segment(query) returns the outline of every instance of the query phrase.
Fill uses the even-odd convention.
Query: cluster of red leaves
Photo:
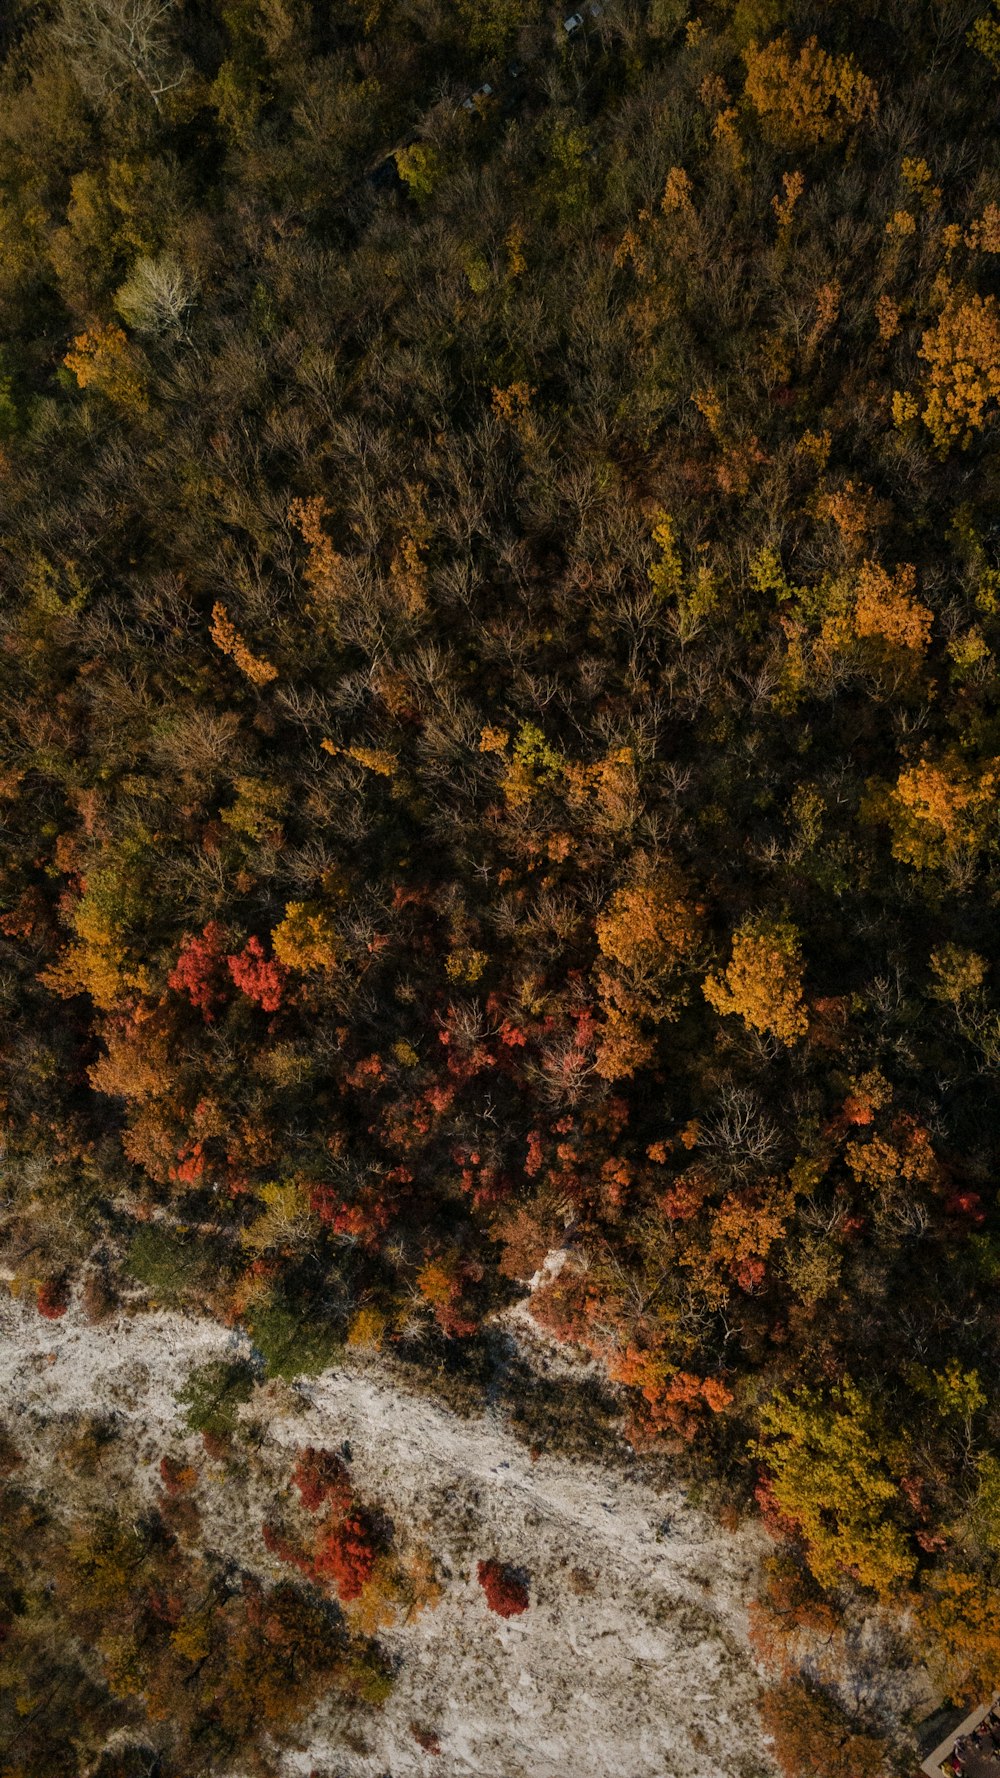
[[[778,1541],[798,1537],[800,1530],[798,1523],[783,1512],[774,1496],[772,1478],[768,1472],[762,1471],[754,1490],[754,1496],[760,1511],[762,1521],[769,1534]]]
[[[58,1319],[66,1313],[69,1303],[69,1287],[67,1278],[48,1279],[39,1286],[37,1296],[37,1310],[46,1319]]]
[[[201,935],[186,939],[168,979],[168,986],[175,991],[186,993],[192,1006],[200,1010],[206,1022],[212,1022],[215,1009],[225,997],[225,981],[224,972],[226,937],[225,929],[217,922],[211,921],[205,927]]]
[[[946,1199],[945,1210],[948,1215],[969,1217],[976,1225],[982,1225],[986,1219],[981,1207],[981,1196],[972,1190],[957,1190]]]
[[[40,890],[34,886],[22,892],[13,908],[0,915],[0,932],[11,939],[35,940],[43,938],[50,923],[48,907]]]
[[[239,990],[248,998],[267,1012],[276,1012],[281,1006],[288,972],[278,961],[266,958],[260,939],[253,935],[248,941],[242,952],[228,955],[226,959],[231,977]]]
[[[333,1583],[341,1600],[346,1603],[358,1597],[371,1578],[377,1554],[367,1517],[361,1509],[354,1507],[341,1519],[326,1523],[314,1553],[313,1568],[315,1576]]]
[[[309,1512],[318,1512],[325,1504],[340,1512],[346,1512],[352,1497],[351,1487],[345,1464],[337,1454],[310,1446],[300,1451],[291,1479],[293,1485],[298,1491],[303,1505]]]
[[[520,1614],[529,1608],[530,1600],[527,1586],[509,1566],[493,1558],[477,1563],[477,1579],[484,1592],[489,1609],[505,1619]]]
[[[186,1142],[179,1152],[176,1165],[170,1169],[170,1179],[183,1184],[194,1184],[203,1174],[206,1164],[203,1141]]]
[[[303,1549],[274,1526],[264,1524],[262,1535],[267,1548],[281,1560],[290,1563],[314,1581],[332,1585],[343,1603],[357,1598],[371,1578],[378,1555],[377,1538],[368,1514],[353,1495],[346,1466],[335,1453],[307,1446],[299,1455],[291,1479],[307,1511],[321,1515],[310,1548]]]
[[[312,1187],[310,1198],[311,1209],[335,1234],[356,1240],[371,1251],[377,1250],[393,1216],[394,1200],[373,1189],[363,1190],[354,1204],[348,1204],[336,1190],[326,1184]]]
[[[672,1222],[686,1222],[697,1215],[712,1188],[713,1180],[706,1169],[696,1164],[680,1175],[662,1195],[659,1201],[664,1216]]]

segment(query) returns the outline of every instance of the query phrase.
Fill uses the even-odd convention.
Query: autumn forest
[[[631,1450],[686,1477],[725,1522],[762,1521],[771,1537],[752,1629],[768,1683],[761,1709],[785,1778],[866,1778],[914,1771],[912,1728],[820,1681],[795,1650],[881,1611],[938,1699],[972,1703],[1000,1687],[1000,1200],[1000,448],[1000,6],[989,0],[607,0],[572,28],[532,0],[15,0],[0,22],[0,1217],[8,1287],[54,1323],[75,1303],[96,1322],[123,1303],[189,1310],[246,1331],[268,1377],[316,1375],[351,1351],[377,1352],[482,1398],[497,1366],[496,1316],[542,1271],[531,1301],[538,1326],[602,1368]],[[6,1778],[130,1778],[149,1769],[80,1751],[79,1718],[107,1729],[122,1697],[188,1699],[160,1751],[164,1778],[248,1767],[258,1728],[230,1700],[252,1684],[277,1723],[321,1680],[376,1701],[390,1679],[365,1626],[345,1628],[332,1599],[391,1551],[330,1453],[300,1455],[296,1487],[340,1528],[322,1558],[271,1525],[290,1577],[231,1593],[178,1529],[187,1484],[173,1469],[143,1535],[94,1510],[71,1553],[20,1475],[10,1427],[0,1591],[0,1766]],[[123,1599],[134,1643],[42,1708],[20,1706]],[[167,1636],[173,1593],[209,1601],[192,1629]],[[500,1570],[481,1583],[522,1609]]]

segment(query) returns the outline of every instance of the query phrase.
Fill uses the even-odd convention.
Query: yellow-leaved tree
[[[328,914],[316,903],[293,902],[286,905],[284,918],[271,934],[274,954],[285,967],[303,972],[332,969],[336,964],[338,955],[337,935]]]
[[[942,455],[955,441],[967,446],[973,433],[982,429],[1000,397],[1000,316],[994,296],[952,294],[935,326],[924,333],[919,354],[929,366],[924,391],[926,403],[920,416]]]
[[[907,1454],[898,1437],[892,1436],[873,1402],[847,1377],[825,1397],[805,1387],[792,1395],[778,1394],[761,1409],[762,1438],[751,1447],[767,1468],[769,1500],[800,1533],[810,1569],[821,1586],[834,1589],[847,1574],[885,1599],[910,1580],[917,1563],[900,1520],[906,1503],[894,1478],[907,1473]]]
[[[702,983],[705,997],[717,1012],[724,1016],[736,1014],[753,1030],[776,1037],[788,1045],[806,1033],[808,1019],[802,996],[803,959],[797,930],[790,921],[761,916],[746,919],[734,933],[731,958],[721,977],[711,975]]]
[[[917,1639],[933,1678],[957,1705],[992,1695],[1000,1685],[1000,1623],[998,1619],[996,1591],[986,1576],[976,1573],[952,1570],[927,1574],[916,1605]]]

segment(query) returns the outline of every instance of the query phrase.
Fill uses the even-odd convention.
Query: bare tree
[[[179,14],[179,0],[62,0],[53,33],[68,52],[81,86],[93,99],[102,100],[133,82],[142,87],[158,108],[163,95],[180,84],[187,70],[171,39],[170,23]]]
[[[765,1170],[773,1165],[781,1146],[781,1134],[752,1091],[732,1085],[722,1087],[715,1111],[701,1123],[699,1136],[700,1146],[718,1161],[733,1178]]]
[[[115,295],[115,305],[125,321],[138,332],[153,336],[168,333],[180,326],[186,313],[196,300],[199,283],[172,252],[166,251],[155,257],[140,257]]]

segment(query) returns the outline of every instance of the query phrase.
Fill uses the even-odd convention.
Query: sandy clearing
[[[431,1548],[445,1580],[441,1604],[382,1635],[400,1665],[396,1687],[383,1710],[351,1721],[352,1747],[343,1741],[343,1720],[322,1709],[301,1736],[301,1751],[288,1756],[290,1772],[335,1778],[393,1778],[433,1773],[452,1778],[746,1778],[771,1771],[753,1711],[759,1685],[747,1646],[745,1609],[762,1543],[758,1532],[725,1533],[674,1489],[665,1493],[607,1467],[543,1453],[536,1462],[495,1417],[464,1420],[424,1397],[408,1394],[365,1359],[299,1384],[295,1411],[288,1412],[287,1392],[275,1391],[267,1421],[274,1446],[348,1443],[358,1489],[394,1516],[400,1539],[421,1539]],[[32,1306],[0,1298],[0,1405],[24,1436],[54,1419],[114,1409],[133,1443],[136,1473],[153,1479],[162,1452],[181,1430],[175,1394],[194,1365],[247,1349],[240,1337],[207,1321],[164,1312],[118,1317],[93,1327],[72,1311],[56,1323],[40,1319]],[[506,1623],[489,1612],[474,1573],[477,1560],[491,1555],[524,1567],[530,1577],[531,1609]],[[211,1516],[221,1541],[235,1548],[252,1535],[259,1555],[257,1502],[239,1487],[219,1490]],[[412,1726],[439,1737],[441,1756],[421,1750]]]

